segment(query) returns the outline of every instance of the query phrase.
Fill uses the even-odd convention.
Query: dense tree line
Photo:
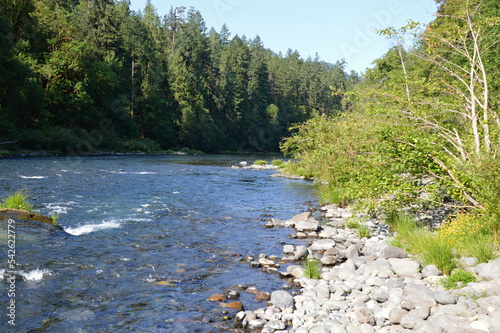
[[[77,154],[99,150],[136,150],[184,147],[210,152],[223,151],[275,151],[291,125],[321,114],[328,115],[338,114],[348,107],[344,99],[344,92],[359,79],[356,73],[347,74],[342,60],[333,65],[316,58],[302,59],[296,51],[289,50],[285,55],[267,50],[258,36],[253,39],[231,34],[225,25],[219,33],[213,29],[208,30],[200,13],[194,9],[173,8],[162,18],[150,2],[141,12],[130,11],[128,0],[0,0],[0,106],[1,148],[11,149],[16,148],[42,149]]]
[[[388,212],[406,207],[411,210],[434,207],[440,207],[472,214],[482,222],[485,232],[493,231],[495,238],[500,228],[500,132],[500,74],[499,70],[500,38],[500,4],[495,0],[436,0],[438,7],[436,19],[425,27],[411,21],[403,28],[388,28],[379,32],[394,41],[394,46],[366,72],[361,83],[347,94],[354,108],[338,117],[318,117],[298,126],[298,132],[282,146],[283,150],[299,160],[293,170],[326,182],[325,197],[336,202],[355,202],[366,208],[381,209]]]

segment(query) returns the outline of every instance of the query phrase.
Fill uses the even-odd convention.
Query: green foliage
[[[447,289],[458,289],[463,287],[467,285],[468,283],[477,281],[475,275],[471,272],[467,272],[463,270],[459,269],[458,269],[456,270],[455,270],[447,277],[442,281],[443,286]]]
[[[371,234],[370,231],[367,226],[358,221],[352,220],[350,220],[346,222],[346,226],[351,229],[356,229],[360,238],[370,237]]]
[[[435,233],[429,231],[419,226],[412,217],[406,214],[394,213],[387,217],[388,224],[394,232],[394,236],[390,241],[391,245],[400,247],[404,249],[408,252],[418,256],[423,261],[424,265],[428,265],[433,264],[445,274],[449,274],[456,266],[454,248],[449,243],[442,239]]]
[[[267,161],[263,160],[257,160],[252,164],[257,165],[266,165],[267,163]]]
[[[276,166],[280,168],[283,167],[284,163],[282,160],[278,159],[274,159],[272,162],[272,165]]]
[[[291,124],[305,120],[317,113],[334,114],[342,110],[343,94],[349,83],[342,61],[332,67],[319,59],[302,59],[298,53],[277,54],[265,48],[261,38],[232,37],[226,25],[219,33],[212,29],[208,32],[200,12],[183,7],[173,8],[163,19],[149,1],[142,12],[131,11],[127,1],[97,1],[91,6],[86,1],[58,1],[30,0],[26,1],[7,1],[0,12],[0,116],[0,142],[17,141],[15,148],[49,150],[69,154],[81,154],[127,148],[143,151],[151,149],[137,143],[145,139],[155,141],[163,149],[183,146],[207,152],[234,151],[277,151],[279,143]]]
[[[17,209],[31,211],[35,208],[33,206],[27,199],[28,197],[23,190],[19,190],[3,199],[1,203],[0,204],[0,208]]]
[[[305,276],[312,279],[319,279],[321,275],[321,270],[322,266],[319,260],[315,258],[308,257],[305,261],[304,264]]]

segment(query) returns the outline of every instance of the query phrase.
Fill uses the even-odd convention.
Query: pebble
[[[296,294],[286,290],[257,293],[259,299],[270,300],[267,306],[253,311],[238,312],[234,321],[244,329],[265,332],[311,333],[334,332],[348,333],[445,332],[467,333],[472,332],[500,332],[500,258],[485,264],[479,264],[471,258],[460,258],[468,270],[477,273],[479,282],[472,283],[455,290],[447,290],[439,283],[442,273],[433,265],[423,267],[402,249],[387,245],[388,227],[381,222],[373,219],[368,224],[373,236],[369,238],[359,239],[356,232],[346,228],[345,218],[353,215],[348,208],[339,208],[333,205],[322,208],[326,221],[318,225],[310,212],[302,213],[282,223],[289,228],[299,225],[300,231],[295,230],[297,238],[310,238],[310,246],[286,244],[283,248],[283,253],[289,255],[286,262],[295,261],[280,268],[279,277],[292,279],[301,289]],[[315,280],[305,277],[302,260],[308,256],[318,257],[323,265],[320,280]],[[252,266],[279,269],[275,262],[276,258],[260,255],[258,261],[250,260]],[[313,238],[307,237],[313,233]]]

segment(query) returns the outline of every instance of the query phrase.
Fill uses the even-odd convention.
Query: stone
[[[385,259],[396,258],[403,259],[407,257],[407,252],[402,249],[398,247],[392,246],[387,246],[384,250],[384,257]]]
[[[388,290],[381,288],[376,288],[371,291],[371,298],[377,302],[379,303],[383,303],[387,301],[389,298],[389,294]]]
[[[59,231],[64,229],[58,225],[53,218],[39,214],[24,210],[4,208],[0,208],[0,221],[3,221],[3,223],[7,223],[10,218],[16,221],[16,227],[21,220],[26,223],[31,224],[28,222],[38,222],[52,225],[58,227]]]
[[[262,332],[267,329],[271,332],[275,332],[277,330],[284,330],[286,327],[284,323],[282,321],[278,320],[271,320],[265,324]]]
[[[358,247],[354,244],[353,244],[346,249],[345,253],[345,257],[349,259],[356,258],[359,256],[359,252]]]
[[[418,323],[424,320],[416,316],[409,314],[406,315],[401,318],[401,320],[400,325],[404,328],[409,329],[413,329],[416,325]]]
[[[390,258],[388,260],[392,268],[396,274],[400,277],[408,277],[417,279],[421,279],[420,268],[420,264],[412,259],[406,258],[407,259]]]
[[[220,303],[220,306],[227,308],[232,309],[239,311],[243,311],[244,309],[244,308],[243,304],[239,301],[234,301],[236,302],[224,303]]]
[[[295,250],[295,247],[292,245],[284,245],[283,249],[283,253],[288,254],[293,254]]]
[[[267,321],[263,319],[255,319],[251,320],[247,323],[246,328],[250,330],[259,330],[263,328],[266,325]]]
[[[323,265],[331,266],[337,263],[337,257],[335,256],[323,256],[320,260]]]
[[[429,287],[422,285],[411,284],[407,284],[403,290],[403,297],[404,295],[407,302],[413,302],[415,305],[415,307],[424,303],[432,307],[436,306],[436,302],[434,298],[434,293]]]
[[[406,315],[408,314],[408,312],[402,309],[398,308],[393,308],[389,313],[388,319],[392,324],[396,324],[397,325],[401,323],[401,319]]]
[[[358,321],[362,324],[375,325],[375,320],[372,312],[367,309],[361,308],[355,310],[355,316]]]
[[[299,232],[304,232],[317,231],[319,227],[319,223],[317,220],[309,219],[307,220],[302,220],[295,223],[295,229]]]
[[[231,289],[229,289],[225,291],[224,294],[225,295],[227,299],[236,299],[240,297],[240,292],[237,290]]]
[[[308,333],[330,333],[331,331],[329,327],[327,325],[323,324],[315,324],[309,328]]]
[[[438,292],[434,294],[434,298],[438,304],[446,305],[451,304],[456,304],[457,302],[456,297],[448,292],[447,292],[441,291],[443,292]]]
[[[310,218],[312,216],[311,212],[304,212],[299,214],[298,214],[293,217],[292,218],[291,220],[296,223],[300,221],[306,220]]]
[[[270,300],[271,294],[269,292],[263,291],[258,291],[255,295],[254,299],[256,299],[258,301],[266,301]]]
[[[319,234],[319,237],[322,238],[330,238],[338,234],[338,232],[337,228],[333,227],[332,227],[327,226],[323,227]]]
[[[430,308],[429,306],[424,304],[425,305],[419,305],[409,312],[409,314],[417,317],[423,320],[427,319],[429,317],[430,313]]]
[[[421,273],[422,275],[422,277],[426,278],[432,276],[441,276],[442,274],[442,272],[434,265],[428,265],[424,267],[423,268]]]
[[[294,305],[294,299],[292,295],[286,291],[282,290],[278,290],[271,293],[271,295],[270,302],[277,308],[282,310],[289,309],[293,309]]]
[[[259,258],[258,263],[259,261],[259,264],[266,266],[274,266],[275,264],[276,263],[272,260],[265,258]]]
[[[220,293],[215,293],[217,294],[214,294],[209,297],[209,301],[218,302],[222,302],[226,300],[226,296]]]
[[[305,246],[296,246],[294,254],[295,260],[301,260],[308,256],[309,255],[309,251],[307,247]]]
[[[488,280],[500,279],[500,258],[494,260],[487,263],[483,263],[476,266],[475,270],[474,270],[476,274],[480,276],[482,278]]]
[[[310,247],[309,248],[313,251],[325,251],[331,248],[335,247],[336,243],[333,239],[321,239],[314,241]]]

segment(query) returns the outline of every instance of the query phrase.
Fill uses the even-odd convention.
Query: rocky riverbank
[[[346,227],[346,218],[352,216],[350,210],[327,205],[323,210],[323,221],[308,212],[296,216],[287,221],[271,220],[265,226],[270,228],[287,227],[296,229],[293,238],[305,239],[309,241],[307,246],[295,246],[291,240],[283,246],[283,253],[280,257],[262,255],[258,258],[245,257],[251,265],[292,280],[301,288],[294,292],[282,290],[259,294],[263,301],[269,300],[265,307],[244,311],[241,302],[221,303],[226,307],[232,307],[238,311],[233,319],[234,330],[241,332],[343,333],[400,332],[448,332],[459,333],[500,332],[500,259],[484,264],[478,264],[474,258],[460,258],[463,268],[476,274],[480,282],[470,283],[460,289],[446,290],[439,281],[444,277],[434,265],[422,267],[418,259],[410,256],[401,249],[387,245],[389,234],[387,226],[380,221],[372,220],[366,223],[372,237],[359,239],[357,231]],[[321,278],[317,280],[304,277],[303,258],[316,257],[322,263]]]

